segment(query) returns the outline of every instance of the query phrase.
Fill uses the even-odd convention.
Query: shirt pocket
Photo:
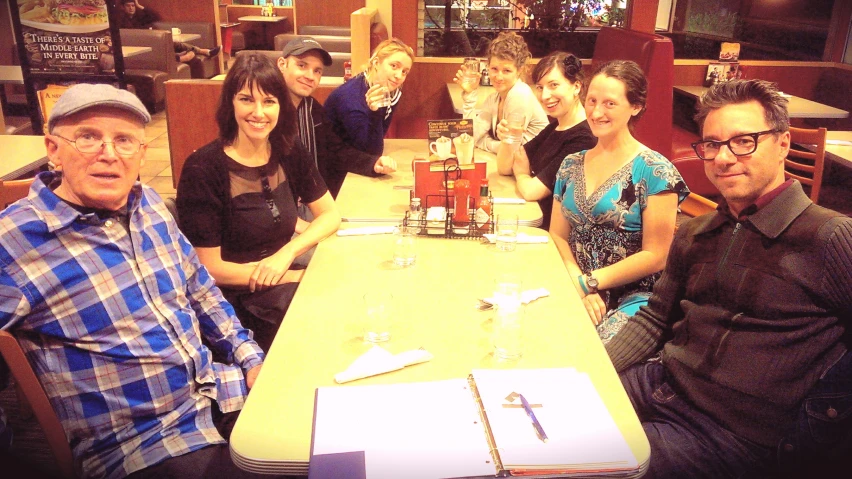
[[[820,445],[834,444],[845,439],[852,427],[852,392],[846,393],[837,393],[814,397],[806,400],[804,405],[808,424],[809,439]]]

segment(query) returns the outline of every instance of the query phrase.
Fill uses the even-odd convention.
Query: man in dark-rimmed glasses
[[[62,424],[81,477],[234,477],[249,476],[231,462],[226,438],[262,365],[263,353],[233,312],[156,192],[136,181],[146,152],[145,127],[152,118],[135,95],[108,85],[77,84],[66,91],[53,106],[45,139],[47,154],[57,170],[38,174],[27,197],[9,206],[0,216],[0,328],[15,333]],[[213,349],[222,360],[214,361]]]
[[[771,82],[736,80],[714,86],[701,98],[697,118],[703,138],[692,146],[705,162],[705,173],[724,196],[718,211],[686,222],[676,234],[662,278],[656,284],[650,301],[606,347],[638,414],[651,444],[650,477],[773,477],[785,472],[796,477],[838,458],[848,461],[852,435],[852,355],[847,352],[852,306],[852,219],[813,204],[796,180],[785,181],[784,160],[791,145],[786,101]]]

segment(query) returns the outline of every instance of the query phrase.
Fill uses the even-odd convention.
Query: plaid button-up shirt
[[[262,351],[243,328],[155,191],[136,183],[130,194],[128,203],[129,229],[118,221],[81,213],[58,198],[47,186],[57,173],[49,172],[38,175],[28,197],[7,208],[0,216],[0,329],[13,330],[42,383],[68,437],[78,467],[86,477],[120,477],[164,460],[224,441],[212,423],[211,406],[214,399],[223,413],[242,409],[247,392],[243,373],[262,363]],[[202,338],[222,357],[227,364],[215,363]]]

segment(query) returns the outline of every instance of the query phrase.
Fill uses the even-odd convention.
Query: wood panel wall
[[[307,25],[340,26],[349,26],[350,18],[351,13],[365,6],[365,0],[327,0],[323,1],[315,0],[295,0],[294,5],[297,11],[296,33],[300,27]]]

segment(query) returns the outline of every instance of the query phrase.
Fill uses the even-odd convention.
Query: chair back
[[[785,161],[785,179],[793,178],[805,185],[810,187],[810,198],[814,203],[818,202],[823,177],[827,128],[809,129],[790,127],[791,143],[799,145],[815,145],[815,151],[804,151],[791,148]]]
[[[716,211],[717,203],[702,196],[692,191],[683,202],[679,205],[680,212],[689,217],[695,217]]]
[[[14,202],[27,196],[34,179],[29,177],[29,179],[0,181],[0,210],[4,209]]]
[[[68,478],[76,477],[72,453],[64,430],[43,388],[19,344],[16,338],[8,332],[0,330],[0,354],[7,364],[19,389],[33,411],[47,439],[48,444],[56,460],[63,477]]]

